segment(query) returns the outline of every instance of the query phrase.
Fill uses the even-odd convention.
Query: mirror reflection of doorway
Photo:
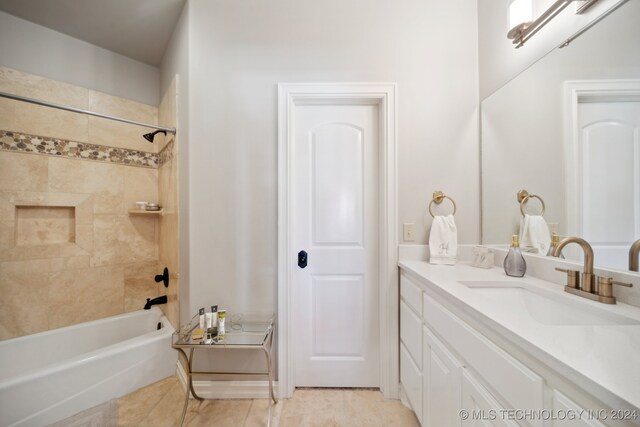
[[[627,269],[626,261],[630,244],[640,237],[640,99],[604,99],[586,99],[578,101],[577,117],[579,154],[578,186],[580,226],[579,234],[591,243],[598,263],[612,268]]]

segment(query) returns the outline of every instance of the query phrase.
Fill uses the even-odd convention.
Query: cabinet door
[[[459,415],[460,407],[460,376],[462,365],[426,327],[423,330],[423,341],[424,345],[423,352],[423,427],[461,426],[461,420]]]
[[[419,370],[422,370],[422,320],[401,300],[400,307],[400,337],[402,342],[405,346]]]
[[[462,421],[462,426],[485,427],[491,426],[502,427],[514,427],[519,425],[513,421],[503,419],[503,409],[485,387],[480,384],[467,369],[462,368],[462,408],[460,412],[460,417]]]
[[[416,365],[410,355],[404,344],[400,343],[400,380],[410,405],[421,424],[422,424],[422,373]]]
[[[555,390],[553,392],[553,413],[559,418],[553,421],[553,426],[572,427],[605,427],[605,425],[595,419],[588,419],[591,418],[597,418],[595,413],[591,413],[580,406],[559,391]],[[608,410],[605,414],[609,415]]]

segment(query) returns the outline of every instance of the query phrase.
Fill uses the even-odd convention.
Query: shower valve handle
[[[167,267],[165,267],[162,275],[156,275],[154,280],[158,283],[162,281],[166,289],[169,285],[169,272]]]

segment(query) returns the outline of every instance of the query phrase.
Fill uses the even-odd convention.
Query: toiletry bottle
[[[551,243],[548,251],[547,256],[553,256],[555,249],[558,245],[559,241],[559,235],[556,233],[552,233],[551,238]],[[563,254],[561,253],[560,252],[559,258],[565,258]]]
[[[226,310],[220,310],[218,313],[218,338],[220,339],[224,339],[225,333],[225,324]]]
[[[208,332],[212,338],[213,339],[217,338],[218,334],[218,327],[217,329],[218,321],[218,306],[216,305],[212,305],[211,308],[211,324],[208,328]]]
[[[216,305],[212,305],[211,308],[211,312],[213,317],[212,322],[212,327],[217,327],[218,313],[218,306]]]
[[[199,308],[199,329],[206,330],[205,328],[206,322],[205,317],[205,308],[201,308],[200,310]]]
[[[211,327],[212,329],[213,315],[215,314],[211,313],[206,313],[205,316],[206,326],[206,330],[209,330]]]
[[[511,246],[506,257],[504,261],[504,268],[505,272],[508,276],[517,277],[523,277],[526,271],[526,263],[522,254],[519,246],[518,235],[512,235],[512,241]]]

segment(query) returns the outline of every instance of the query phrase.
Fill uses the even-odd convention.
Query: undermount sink
[[[541,324],[554,325],[640,325],[640,320],[623,316],[585,304],[580,301],[572,301],[568,298],[543,291],[532,288],[524,282],[516,281],[459,281],[464,285],[473,290],[474,294],[482,296],[517,312],[526,313],[533,319]]]

